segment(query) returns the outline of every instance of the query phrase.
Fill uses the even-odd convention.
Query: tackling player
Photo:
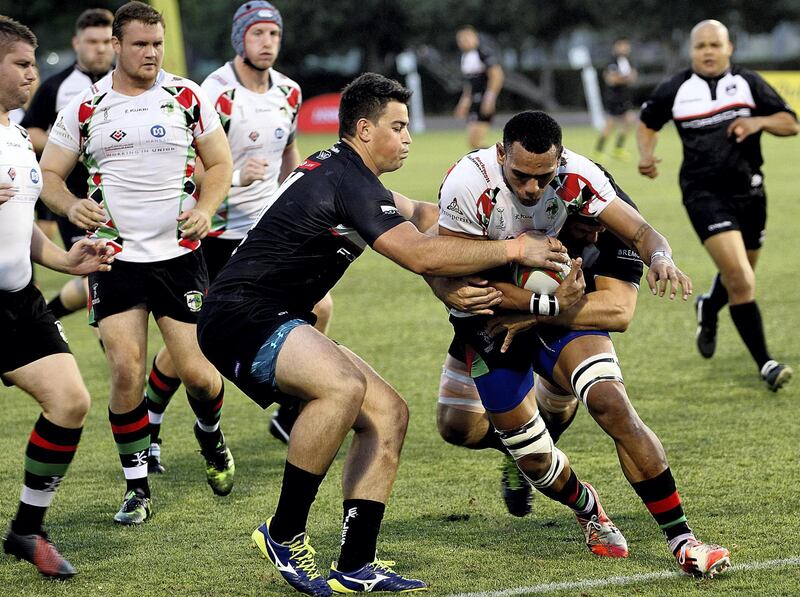
[[[196,249],[210,228],[211,217],[228,191],[232,170],[230,153],[219,118],[197,84],[162,70],[164,29],[162,15],[142,2],[129,2],[116,11],[113,27],[113,43],[118,65],[109,75],[70,102],[59,114],[40,162],[44,173],[43,197],[57,213],[67,214],[73,223],[111,241],[119,252],[114,271],[90,275],[91,314],[104,342],[112,376],[109,417],[127,484],[123,504],[113,519],[120,524],[142,524],[151,514],[147,459],[150,441],[148,411],[143,397],[148,317],[152,312],[197,416],[194,431],[206,463],[206,478],[214,493],[226,496],[233,487],[234,463],[219,426],[224,388],[220,375],[198,349],[195,325],[209,281],[204,262]],[[90,176],[89,198],[79,198],[68,191],[64,181],[79,159],[88,167]],[[194,175],[195,157],[202,158],[205,170],[203,185],[197,197]]]
[[[100,240],[81,239],[67,253],[52,243],[33,222],[35,204],[41,191],[41,174],[29,135],[23,128],[10,121],[9,112],[28,101],[35,76],[35,58],[36,38],[26,26],[0,15],[0,179],[0,326],[4,333],[0,346],[0,377],[6,386],[16,386],[33,397],[43,410],[35,424],[26,448],[24,481],[17,512],[5,536],[3,547],[6,553],[31,562],[45,577],[68,578],[76,574],[74,567],[59,553],[42,526],[45,515],[76,451],[90,403],[90,398],[60,325],[48,310],[41,294],[32,282],[31,260],[57,271],[81,276],[97,270],[109,271],[114,252]]]

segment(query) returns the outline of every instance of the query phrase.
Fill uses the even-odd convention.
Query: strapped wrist
[[[543,294],[533,292],[531,297],[529,309],[532,314],[543,316],[557,316],[560,311],[558,300],[555,295]]]
[[[234,171],[233,169],[232,177],[231,186],[238,187],[242,186],[241,181],[241,170],[239,169],[235,169]]]

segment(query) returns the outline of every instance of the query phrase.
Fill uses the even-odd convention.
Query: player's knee
[[[514,457],[524,475],[535,488],[544,489],[552,486],[568,462],[565,456],[553,443],[541,415],[538,413],[525,424],[518,428],[499,432],[501,440],[510,454]]]
[[[466,447],[471,447],[481,439],[481,437],[477,437],[471,420],[477,416],[473,413],[467,412],[454,407],[440,404],[437,407],[437,427],[440,435],[443,440],[452,445]]]
[[[340,372],[332,382],[333,387],[329,397],[338,401],[344,408],[360,410],[363,404],[366,395],[367,387],[367,380],[364,374],[356,367],[352,366]]]
[[[618,439],[638,435],[646,430],[644,424],[628,398],[623,385],[617,382],[606,382],[596,384],[589,392],[587,400],[587,408],[591,415],[604,431],[613,438]]]
[[[85,386],[81,384],[72,384],[66,388],[59,388],[53,399],[46,402],[43,409],[48,419],[58,425],[73,428],[82,426],[90,408],[91,400],[89,393]]]
[[[203,401],[213,400],[219,394],[220,386],[220,375],[210,364],[205,367],[195,367],[181,373],[181,381],[184,383],[187,393],[194,398]]]
[[[587,401],[590,390],[598,383],[607,382],[616,382],[621,388],[623,383],[622,373],[616,355],[612,353],[598,353],[587,358],[575,367],[570,377],[570,381],[574,395],[588,407]]]
[[[734,304],[752,301],[755,295],[755,275],[752,269],[748,267],[724,273],[722,279],[729,296],[729,300]]]
[[[121,394],[140,393],[139,390],[143,390],[145,371],[138,361],[134,362],[127,362],[121,359],[110,358],[112,384],[116,393]]]

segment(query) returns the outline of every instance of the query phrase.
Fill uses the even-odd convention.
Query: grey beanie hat
[[[234,16],[231,33],[231,40],[233,48],[238,55],[244,57],[245,53],[244,46],[244,38],[247,31],[250,27],[258,23],[274,23],[282,30],[283,26],[282,22],[282,18],[278,9],[269,2],[262,0],[253,0],[246,3],[239,7]]]

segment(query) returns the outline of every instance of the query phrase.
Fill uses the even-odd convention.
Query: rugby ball
[[[562,270],[555,270],[547,268],[535,267],[531,267],[515,264],[513,268],[514,282],[516,285],[529,291],[541,294],[553,294],[561,283],[568,275],[571,269],[570,264],[562,264]]]

